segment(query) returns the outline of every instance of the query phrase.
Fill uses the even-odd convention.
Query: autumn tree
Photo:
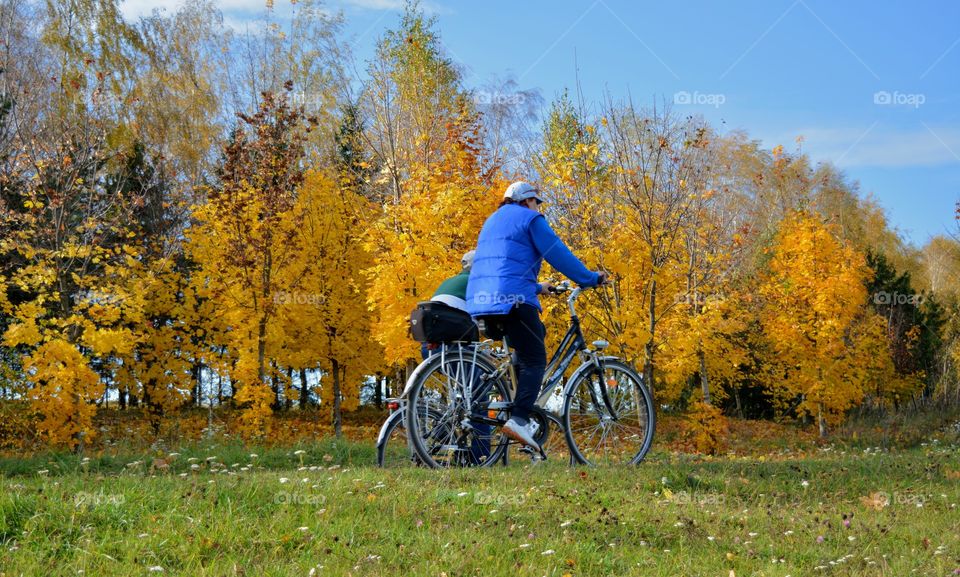
[[[311,127],[299,110],[290,106],[287,94],[264,93],[261,105],[254,115],[239,114],[240,122],[227,147],[219,185],[207,189],[207,203],[196,206],[193,212],[198,224],[190,230],[188,253],[197,266],[193,281],[202,296],[217,302],[227,320],[230,341],[238,356],[234,377],[241,384],[234,399],[245,408],[245,426],[248,433],[260,434],[270,413],[271,392],[268,380],[268,349],[283,337],[271,330],[276,316],[276,293],[293,290],[295,281],[288,273],[297,256],[295,239],[301,224],[295,205],[303,182],[303,140]]]
[[[404,194],[399,200],[387,204],[369,231],[368,248],[378,258],[368,270],[370,281],[369,303],[377,316],[373,333],[384,348],[386,364],[401,366],[419,357],[419,347],[408,335],[409,314],[420,300],[428,300],[442,281],[459,271],[461,255],[474,248],[484,220],[494,211],[506,185],[492,169],[484,169],[478,162],[478,150],[481,145],[477,131],[477,117],[466,109],[448,127],[441,161],[432,166],[412,165],[410,177],[403,181]]]
[[[634,346],[643,350],[643,375],[652,388],[654,384],[659,323],[674,309],[675,296],[685,291],[684,231],[693,211],[692,197],[705,191],[712,159],[708,129],[701,120],[676,118],[666,110],[641,111],[628,104],[621,107],[611,107],[605,114],[613,174],[612,183],[619,201],[620,220],[610,239],[611,257],[620,261],[623,271],[617,288],[625,294],[621,299],[629,305],[621,308],[627,316],[644,318],[644,325],[631,329]]]
[[[415,166],[427,171],[432,165],[443,161],[442,147],[447,139],[447,125],[458,117],[466,101],[459,72],[451,60],[444,54],[434,18],[427,17],[416,2],[407,2],[397,30],[389,30],[378,42],[375,55],[368,64],[368,78],[359,99],[363,117],[370,121],[364,138],[381,172],[371,185],[384,202],[392,195],[392,202],[399,201],[405,190],[404,182],[412,176]]]
[[[322,370],[320,397],[322,405],[329,407],[336,436],[340,437],[342,428],[342,411],[355,409],[359,401],[360,385],[365,376],[373,374],[382,368],[383,352],[371,333],[372,318],[367,305],[367,279],[365,272],[374,262],[363,242],[364,225],[373,206],[345,182],[337,183],[336,176],[311,171],[307,175],[295,210],[302,211],[300,233],[295,240],[298,245],[298,261],[293,264],[297,292],[281,300],[278,315],[280,325],[289,336],[285,354],[281,358],[287,366],[298,368],[318,368]]]
[[[777,357],[765,360],[779,368],[778,381],[770,383],[771,390],[792,410],[817,418],[821,435],[825,435],[827,424],[839,422],[846,410],[858,404],[869,386],[891,376],[892,364],[886,344],[884,323],[869,306],[866,284],[872,275],[864,256],[842,242],[813,215],[799,210],[784,221],[771,249],[767,273],[759,283],[758,294],[763,299],[760,313],[764,331]]]

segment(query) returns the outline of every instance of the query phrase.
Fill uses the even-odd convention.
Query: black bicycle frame
[[[544,379],[538,394],[538,399],[559,384],[564,374],[578,353],[586,349],[586,342],[582,332],[578,316],[572,316],[570,326],[545,368]],[[614,420],[619,420],[612,406],[605,386],[600,386],[601,399],[597,399],[591,386],[590,390],[592,400],[596,406],[603,405]],[[487,423],[493,425],[502,425],[504,421],[477,414],[471,416],[471,421]],[[475,391],[474,398],[485,395],[493,384],[488,382],[479,387],[480,395]],[[505,346],[509,347],[509,343],[504,339]],[[602,367],[600,369],[602,376]]]
[[[545,369],[545,377],[538,396],[551,389],[557,385],[578,352],[586,349],[586,343],[582,333],[578,317],[571,317],[571,324]]]

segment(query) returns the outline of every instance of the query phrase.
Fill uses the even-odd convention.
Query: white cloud
[[[184,5],[185,0],[122,0],[120,4],[121,13],[129,20],[135,20],[143,16],[150,15],[155,8],[163,9],[166,14],[173,14]],[[225,14],[236,14],[242,19],[252,17],[258,17],[265,13],[267,8],[267,0],[216,0],[215,7]],[[291,14],[292,6],[289,0],[275,0],[273,10],[275,14],[282,15]]]
[[[397,10],[402,9],[404,4],[403,0],[344,0],[344,3],[359,8],[374,10]]]
[[[328,0],[331,6],[335,6],[362,10],[385,11],[397,11],[402,10],[405,4],[405,0]],[[420,2],[419,6],[421,10],[427,14],[437,15],[442,14],[453,14],[453,9],[435,2],[425,0]]]
[[[135,21],[141,17],[150,15],[154,9],[160,9],[169,14],[175,13],[184,4],[184,0],[123,0],[119,7],[122,15],[129,21]]]
[[[917,128],[897,129],[885,127],[878,122],[871,125],[837,128],[814,127],[798,130],[775,140],[764,139],[768,145],[783,144],[788,148],[797,136],[802,136],[804,140],[802,148],[813,160],[831,162],[842,168],[861,167],[901,168],[906,167],[927,167],[960,164],[960,127],[918,123]]]

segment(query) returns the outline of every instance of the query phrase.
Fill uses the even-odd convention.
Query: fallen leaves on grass
[[[869,495],[860,497],[860,500],[863,505],[874,510],[881,510],[889,505],[889,498],[885,493],[879,492],[874,492]]]

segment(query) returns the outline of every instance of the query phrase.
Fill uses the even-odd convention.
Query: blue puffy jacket
[[[539,291],[538,276],[543,258],[560,272],[581,286],[587,287],[594,286],[599,282],[599,275],[587,269],[555,234],[541,213],[515,204],[508,204],[501,207],[486,220],[479,236],[466,294],[467,310],[474,316],[505,314],[516,304],[527,303],[542,309],[537,297]]]

